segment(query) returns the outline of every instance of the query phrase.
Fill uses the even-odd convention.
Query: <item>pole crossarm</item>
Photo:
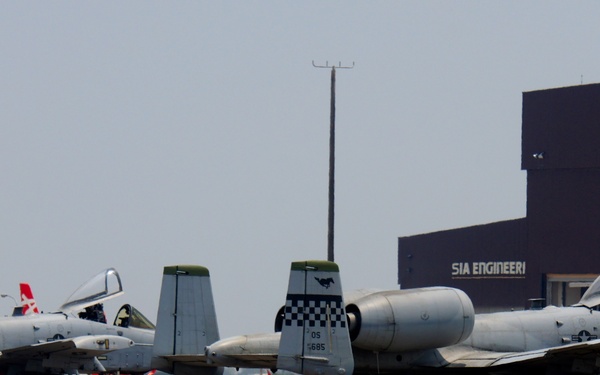
[[[339,69],[353,69],[355,65],[355,64],[353,61],[351,66],[342,66],[342,62],[338,62],[338,66],[333,65],[329,65],[328,61],[327,60],[325,65],[321,65],[315,64],[315,62],[313,59],[312,63],[313,67],[318,68],[326,68],[328,69],[332,68]]]

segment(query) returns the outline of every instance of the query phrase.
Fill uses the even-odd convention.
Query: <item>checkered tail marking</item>
[[[294,326],[299,327],[305,324],[309,327],[327,327],[327,323],[328,319],[327,315],[329,310],[330,321],[332,329],[338,327],[345,328],[346,324],[345,311],[343,305],[341,296],[315,295],[293,294],[288,294],[286,300],[284,322],[284,326]]]

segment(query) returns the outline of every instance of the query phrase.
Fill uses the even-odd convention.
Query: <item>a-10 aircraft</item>
[[[341,375],[383,373],[466,373],[470,372],[503,373],[537,372],[542,373],[597,373],[600,367],[599,313],[591,308],[600,304],[600,279],[595,281],[576,306],[570,307],[475,315],[472,303],[461,290],[440,287],[358,293],[343,299],[338,265],[325,261],[292,262],[286,302],[276,319],[277,333],[241,336],[220,340],[208,269],[200,266],[172,266],[164,268],[156,330],[146,329],[147,341],[132,339],[136,333],[119,324],[127,320],[118,317],[113,325],[85,320],[71,313],[36,314],[0,319],[0,373],[15,375],[27,372],[62,373],[75,374],[79,372],[138,374],[153,369],[177,375],[221,375],[224,367],[286,370],[305,375]],[[95,300],[86,298],[76,298],[62,310],[79,309]]]
[[[77,289],[67,301],[55,313],[26,313],[26,309],[15,316],[0,318],[0,374],[13,375],[37,373],[69,374],[88,373],[115,373],[142,374],[154,369],[177,375],[209,375],[221,373],[222,369],[209,367],[200,371],[181,362],[175,355],[203,353],[205,346],[219,339],[208,270],[199,266],[173,266],[164,268],[159,308],[157,328],[136,309],[129,305],[123,305],[117,314],[113,324],[106,324],[104,315],[100,308],[103,301],[123,294],[120,277],[114,268],[105,270]],[[207,298],[206,302],[196,298]]]
[[[571,307],[549,307],[539,310],[518,311],[475,315],[472,303],[465,293],[457,289],[440,287],[358,293],[344,301],[338,267],[335,263],[323,261],[292,262],[286,302],[276,319],[276,333],[238,336],[216,342],[207,347],[205,352],[207,363],[217,366],[267,368],[282,369],[308,375],[340,375],[386,373],[546,373],[598,373],[600,369],[600,312],[592,309],[600,303],[600,277],[596,280],[582,297],[578,304]]]

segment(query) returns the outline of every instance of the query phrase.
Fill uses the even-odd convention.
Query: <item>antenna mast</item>
[[[342,66],[341,62],[339,62],[338,66],[329,66],[328,62],[324,65],[316,65],[313,59],[312,65],[316,68],[324,68],[331,69],[331,89],[330,112],[330,142],[329,165],[329,172],[328,213],[328,235],[327,260],[333,262],[334,260],[334,211],[335,189],[335,91],[336,69],[351,69],[355,66],[353,61],[352,66]]]

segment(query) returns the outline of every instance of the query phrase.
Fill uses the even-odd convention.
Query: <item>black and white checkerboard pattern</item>
[[[332,328],[340,327],[346,328],[345,312],[342,306],[342,300],[340,296],[308,295],[294,295],[288,294],[286,300],[284,322],[284,326],[303,326],[305,320],[308,327],[327,327],[327,306],[329,305],[330,320]]]

